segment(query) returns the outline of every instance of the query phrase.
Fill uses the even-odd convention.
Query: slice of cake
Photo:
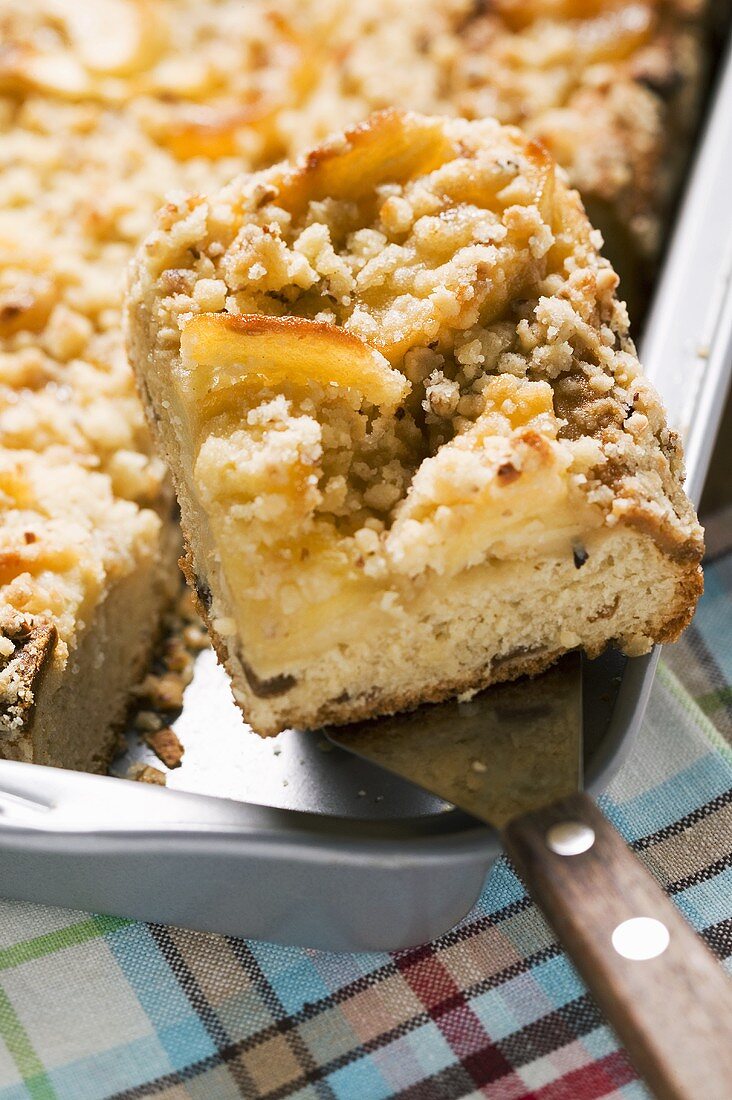
[[[109,477],[51,455],[19,450],[14,452],[0,451],[0,757],[91,771],[104,770],[127,710],[129,687],[143,674],[158,628],[155,610],[171,600],[176,585],[169,564],[175,536],[153,511],[114,497]]]
[[[592,656],[614,641],[632,655],[679,636],[701,591],[702,531],[682,490],[679,442],[666,426],[658,397],[642,376],[610,267],[579,200],[542,146],[493,121],[470,122],[387,111],[317,147],[299,162],[240,177],[216,195],[179,197],[167,203],[132,267],[128,341],[145,405],[175,479],[188,547],[185,569],[246,717],[260,733],[374,716],[541,670],[567,650],[582,645]]]

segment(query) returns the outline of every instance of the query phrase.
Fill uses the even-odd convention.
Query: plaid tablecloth
[[[227,1100],[238,1097],[359,1100],[453,1100],[472,1096],[503,1100],[577,1100],[646,1096],[622,1050],[504,859],[493,869],[477,907],[461,924],[438,941],[399,953],[346,956],[296,949],[0,901],[0,1100],[93,1100],[155,1096],[170,1100]],[[732,751],[722,735],[732,735],[732,530],[732,512],[711,531],[705,595],[691,631],[668,655],[656,682],[645,727],[630,760],[604,798],[604,809],[727,966],[732,955]]]

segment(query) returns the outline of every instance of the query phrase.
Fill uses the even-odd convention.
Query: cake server
[[[331,741],[458,807],[495,828],[536,904],[541,908],[647,1084],[660,1100],[721,1100],[729,1095],[732,1079],[732,983],[709,951],[582,787],[582,658],[573,652],[540,678],[492,688],[467,702],[452,701],[404,714],[326,731]]]

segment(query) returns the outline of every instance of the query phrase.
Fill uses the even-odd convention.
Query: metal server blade
[[[582,788],[582,669],[580,653],[574,651],[538,678],[492,687],[469,700],[421,707],[415,711],[325,731],[332,742],[406,779],[485,822],[500,828],[514,817],[549,804]]]

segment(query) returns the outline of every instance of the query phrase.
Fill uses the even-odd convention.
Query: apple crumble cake
[[[656,395],[641,374],[612,271],[578,197],[542,145],[493,120],[471,121],[388,110],[332,138],[297,161],[239,177],[218,192],[171,197],[132,265],[128,343],[149,418],[174,475],[187,545],[186,570],[240,704],[255,730],[270,735],[291,724],[309,727],[389,712],[540,670],[577,645],[596,655],[612,640],[633,655],[676,637],[690,617],[701,588],[702,532],[681,487],[681,456]]]
[[[54,647],[57,676],[43,679],[47,698],[63,667],[78,667],[75,683],[93,683],[93,668],[78,661],[100,661],[113,635],[122,647],[115,658],[119,688],[90,707],[76,691],[77,716],[66,709],[54,756],[45,733],[36,758],[33,730],[51,704],[26,709],[24,737],[18,737],[18,712],[0,720],[0,754],[63,763],[68,733],[80,743],[108,745],[108,731],[124,712],[124,683],[131,685],[151,645],[174,573],[176,532],[162,465],[153,456],[125,357],[120,324],[122,270],[169,189],[211,191],[240,171],[262,169],[377,109],[393,105],[438,114],[495,117],[520,124],[548,144],[582,192],[621,267],[626,296],[643,257],[654,254],[665,201],[689,134],[699,82],[702,0],[500,0],[488,5],[473,0],[102,0],[6,0],[0,6],[0,460],[12,462],[20,451],[77,472],[92,494],[107,479],[110,506],[126,500],[133,508],[118,513],[118,540],[103,550],[70,506],[69,523],[87,532],[84,554],[99,554],[96,570],[111,581],[93,588],[96,600],[62,637],[55,613],[45,609],[45,653]],[[25,614],[5,589],[23,576],[32,588],[36,575],[23,556],[7,558],[0,600],[1,615]],[[154,570],[137,531],[139,523],[158,527]],[[112,599],[126,584],[137,593],[134,600]],[[34,661],[23,666],[35,698]],[[101,748],[88,754],[89,766],[100,767]]]

